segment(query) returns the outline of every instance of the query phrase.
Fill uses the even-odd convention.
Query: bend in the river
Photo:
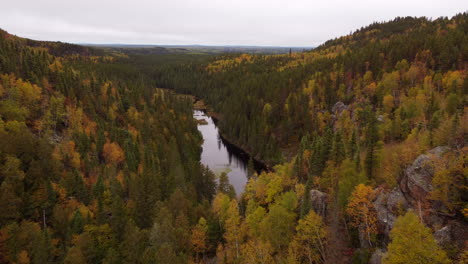
[[[201,163],[208,167],[217,175],[226,172],[230,182],[239,196],[242,193],[248,180],[248,163],[250,158],[249,154],[224,139],[220,134],[214,120],[202,110],[194,110],[193,117],[198,120],[204,120],[207,122],[198,122],[198,129],[203,137],[203,143],[202,148]],[[256,171],[259,172],[264,169],[264,165],[254,160],[254,166]]]

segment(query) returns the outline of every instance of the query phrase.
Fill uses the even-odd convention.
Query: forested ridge
[[[207,209],[214,194],[214,175],[200,164],[201,139],[192,116],[192,100],[160,89],[141,78],[135,72],[107,74],[100,64],[114,59],[120,55],[100,55],[88,48],[70,44],[37,42],[23,39],[2,32],[0,40],[0,110],[1,114],[0,133],[1,186],[0,191],[0,263],[147,263],[155,259],[167,259],[164,263],[186,262],[191,252],[186,242],[190,228]]]
[[[467,57],[467,23],[466,13],[449,18],[440,18],[432,21],[425,18],[400,18],[384,23],[377,23],[361,29],[350,35],[331,40],[309,52],[270,56],[226,55],[204,65],[196,64],[156,67],[154,75],[161,86],[175,89],[185,93],[193,93],[206,99],[209,104],[224,117],[220,125],[224,133],[231,139],[252,148],[256,156],[268,162],[277,163],[282,160],[287,160],[288,156],[282,155],[281,149],[287,149],[290,144],[297,146],[303,136],[312,131],[322,132],[329,124],[333,116],[332,109],[335,103],[342,102],[352,108],[369,106],[384,113],[384,102],[393,103],[390,115],[399,114],[404,125],[402,135],[390,135],[399,140],[405,139],[416,123],[403,110],[407,108],[402,99],[407,98],[409,102],[418,95],[417,89],[410,89],[423,85],[426,76],[431,76],[431,85],[435,86],[438,93],[447,96],[453,92],[446,89],[453,81],[450,76],[454,74],[458,76],[457,85],[460,93],[466,85],[464,81]],[[429,99],[430,93],[423,94]],[[437,100],[443,99],[437,94]],[[443,84],[445,78],[445,90]]]
[[[0,263],[377,263],[467,263],[468,189],[466,136],[467,132],[468,52],[468,13],[463,13],[450,18],[431,19],[407,17],[370,25],[345,36],[328,41],[311,51],[279,55],[146,53],[122,49],[82,47],[78,45],[27,40],[0,31],[0,213]],[[192,116],[192,100],[157,86],[183,94],[190,94],[204,100],[217,115],[220,129],[225,137],[274,167],[273,171],[251,175],[244,192],[237,197],[225,177],[218,178],[200,164],[201,139]]]

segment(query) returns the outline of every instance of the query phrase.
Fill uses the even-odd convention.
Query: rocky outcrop
[[[358,227],[358,235],[360,246],[363,250],[364,249],[372,248],[373,246],[372,242],[369,237],[367,231],[366,233],[366,228],[365,224],[361,223]]]
[[[342,102],[340,101],[336,103],[335,104],[332,108],[332,113],[338,116],[342,112],[345,110],[348,110],[348,106],[347,106]]]
[[[318,214],[322,216],[326,214],[328,200],[328,196],[326,193],[316,190],[312,189],[310,192],[310,198],[312,209]]]
[[[442,154],[450,149],[447,147],[437,147],[424,154],[418,156],[412,164],[407,167],[401,180],[399,185],[390,191],[386,191],[382,188],[376,189],[375,199],[373,203],[377,214],[379,231],[387,237],[397,217],[406,211],[411,208],[416,212],[421,212],[426,207],[430,209],[422,215],[424,222],[431,227],[440,226],[444,225],[444,220],[439,216],[434,208],[439,206],[429,199],[429,194],[433,189],[432,184],[432,180],[434,173],[434,161],[442,156]]]
[[[432,181],[434,174],[437,160],[446,152],[451,150],[447,147],[437,147],[417,157],[413,163],[407,167],[401,180],[398,186],[390,191],[380,188],[375,189],[375,198],[373,202],[378,221],[379,233],[384,236],[383,240],[384,244],[389,243],[389,234],[398,216],[404,214],[407,210],[411,210],[420,215],[424,224],[435,230],[434,237],[440,245],[449,245],[463,248],[465,242],[468,235],[468,225],[464,222],[460,221],[455,218],[444,213],[445,209],[439,202],[430,199],[430,194],[433,190]],[[375,254],[381,254],[376,251]]]
[[[430,199],[430,193],[433,191],[432,180],[435,170],[435,162],[446,152],[450,150],[450,148],[443,146],[439,146],[417,157],[415,161],[409,166],[405,170],[404,176],[400,182],[399,187],[406,199],[410,207],[420,214],[425,224],[433,228],[440,227],[446,222],[441,215],[441,212],[445,210],[444,206],[439,202]]]
[[[433,190],[432,185],[432,180],[434,173],[434,159],[440,158],[442,154],[450,149],[447,147],[439,146],[427,152],[427,154],[423,154],[417,157],[415,161],[411,165],[406,168],[404,177],[400,183],[400,187],[403,192],[407,195],[408,200],[414,204],[414,202],[421,201],[427,199],[427,195]]]
[[[385,253],[386,252],[379,248],[377,248],[373,253],[371,256],[369,260],[369,264],[380,264],[382,263],[382,259]]]
[[[451,226],[448,225],[438,230],[434,233],[434,237],[439,245],[443,245],[448,243],[450,242],[452,238],[451,233]]]
[[[434,237],[439,245],[444,246],[455,247],[460,248],[464,248],[467,241],[468,235],[468,225],[464,222],[453,220],[449,220],[446,225],[434,232]]]
[[[395,188],[390,192],[385,192],[382,188],[378,188],[380,189],[375,190],[376,194],[376,198],[373,203],[374,207],[376,211],[378,221],[378,225],[381,233],[388,235],[388,234],[392,228],[397,216],[408,209],[408,203],[403,194],[399,188]]]

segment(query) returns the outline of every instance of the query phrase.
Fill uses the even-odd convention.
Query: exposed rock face
[[[404,195],[410,207],[414,209],[415,212],[419,212],[425,224],[431,227],[439,227],[444,225],[445,220],[441,217],[440,212],[444,211],[444,206],[439,202],[430,199],[430,192],[433,191],[432,180],[435,170],[435,161],[441,157],[446,152],[450,150],[450,147],[440,146],[429,151],[425,154],[419,155],[412,164],[406,168],[404,176],[400,183],[400,189]]]
[[[312,208],[316,213],[322,216],[326,214],[328,198],[328,195],[325,193],[314,189],[310,191],[310,197]]]
[[[375,192],[377,192],[376,198],[373,203],[377,214],[378,223],[380,228],[380,231],[386,235],[388,235],[390,231],[393,227],[395,221],[400,212],[404,211],[408,208],[408,204],[403,194],[399,188],[395,188],[390,192],[386,192],[382,189],[378,188]]]
[[[448,243],[450,242],[452,238],[451,233],[451,226],[446,226],[438,230],[434,233],[434,237],[439,245],[443,245]]]
[[[450,150],[448,147],[437,147],[424,154],[418,156],[412,164],[406,168],[404,175],[400,182],[399,186],[390,191],[386,191],[382,188],[375,189],[375,199],[373,203],[377,216],[379,229],[379,233],[384,235],[384,243],[389,243],[389,234],[398,216],[403,214],[408,210],[412,210],[421,216],[424,224],[435,230],[434,237],[440,245],[452,245],[462,249],[468,235],[468,224],[449,215],[443,213],[444,207],[438,202],[430,199],[430,193],[433,189],[432,180],[435,170],[435,161],[439,158],[446,152]],[[383,253],[374,252],[376,261]],[[381,263],[379,262],[373,262],[374,254],[370,263]]]
[[[429,200],[429,194],[433,189],[432,184],[432,180],[434,173],[434,160],[450,149],[447,147],[437,147],[424,154],[418,156],[414,162],[405,169],[404,176],[400,182],[399,186],[388,192],[380,188],[375,190],[376,194],[376,198],[374,201],[374,206],[376,210],[379,223],[380,232],[384,234],[388,238],[389,233],[392,228],[397,216],[411,208],[416,212],[423,210],[422,205],[429,206],[430,212],[423,215],[425,223],[432,227],[435,226],[440,226],[444,224],[443,219],[432,209],[437,207],[433,201]]]
[[[345,110],[348,110],[348,106],[347,106],[342,102],[340,101],[336,103],[335,104],[332,108],[332,112],[336,115],[338,115]]]
[[[448,246],[452,247],[454,246],[460,248],[464,248],[466,245],[468,234],[468,225],[466,222],[456,221],[449,221],[445,226],[434,232],[434,237],[439,245],[444,246]]]
[[[395,188],[393,191],[388,194],[387,202],[387,206],[391,211],[395,213],[401,211],[402,209],[406,210],[408,208],[408,204],[403,194],[399,188]]]
[[[449,244],[457,246],[458,248],[462,248],[466,247],[468,235],[468,225],[465,220],[464,222],[460,221],[454,221],[449,223],[450,229],[450,238],[448,242]]]
[[[425,200],[428,193],[429,193],[433,190],[432,185],[432,178],[434,174],[434,168],[433,159],[441,156],[445,152],[449,150],[449,148],[440,146],[430,150],[427,154],[423,154],[417,157],[417,158],[405,171],[405,176],[400,183],[400,187],[404,194],[408,194],[408,197],[413,203],[419,201]]]
[[[377,248],[373,253],[371,256],[370,261],[369,259],[369,264],[380,264],[382,263],[382,259],[385,253],[386,252],[379,248]]]
[[[365,224],[360,224],[358,227],[358,231],[360,246],[362,248],[370,248],[373,246],[369,240],[369,239],[368,235],[366,231]]]

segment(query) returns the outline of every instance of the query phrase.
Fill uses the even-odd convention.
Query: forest
[[[448,18],[399,17],[387,22],[375,23],[329,41],[311,50],[281,54],[265,54],[161,51],[167,49],[84,46],[67,43],[36,41],[14,36],[0,29],[0,263],[111,263],[115,264],[136,263],[264,263],[386,263],[468,263],[468,181],[466,136],[468,132],[468,12]],[[251,173],[244,192],[236,195],[225,177],[217,175],[200,163],[202,138],[192,115],[193,103],[191,96],[202,99],[216,118],[223,137],[248,152],[271,169],[260,173]]]

